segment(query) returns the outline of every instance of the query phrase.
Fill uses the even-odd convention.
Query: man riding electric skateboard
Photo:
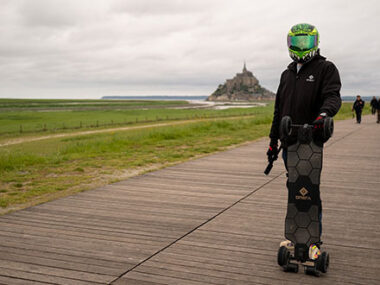
[[[332,117],[339,111],[341,104],[340,92],[341,84],[339,73],[335,65],[324,57],[320,55],[319,44],[319,34],[315,26],[303,23],[294,25],[288,33],[287,40],[289,54],[293,61],[288,66],[286,70],[282,73],[279,86],[276,95],[273,120],[270,135],[270,144],[267,152],[268,160],[272,161],[276,159],[279,151],[278,145],[278,141],[281,140],[283,155],[285,166],[287,169],[287,148],[297,142],[297,130],[292,131],[291,135],[281,139],[280,128],[281,119],[285,116],[290,116],[294,124],[313,124],[316,143],[323,145],[324,141],[322,137],[318,135],[323,127],[325,118]],[[310,259],[317,259],[320,254],[320,244],[310,244],[309,255]],[[321,230],[322,206],[319,207],[320,227],[320,234]],[[289,246],[293,246],[290,241],[285,241]]]

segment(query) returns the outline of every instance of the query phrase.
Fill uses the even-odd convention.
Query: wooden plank
[[[120,272],[120,270],[124,269],[129,265],[125,262],[119,262],[111,260],[105,260],[98,258],[91,258],[83,256],[79,253],[80,256],[76,256],[72,254],[68,253],[56,252],[53,248],[53,252],[45,250],[35,250],[20,246],[21,247],[11,247],[3,245],[0,245],[0,251],[2,254],[2,258],[6,259],[7,254],[13,254],[16,258],[20,258],[22,259],[30,257],[44,258],[50,260],[69,262],[73,264],[77,264],[81,265],[92,266],[95,268],[99,267],[110,272],[113,274],[116,272]],[[131,267],[135,264],[131,262],[130,267]]]
[[[9,222],[5,220],[0,221],[0,224],[11,225],[15,225],[24,226],[23,228],[40,226],[38,228],[42,230],[46,229],[53,230],[51,229],[64,230],[68,232],[72,232],[76,234],[87,233],[95,233],[100,234],[104,237],[110,238],[113,240],[117,240],[121,237],[137,238],[142,241],[146,240],[150,241],[154,240],[155,241],[164,242],[170,240],[167,235],[163,233],[161,235],[148,232],[145,234],[141,232],[133,232],[121,229],[113,230],[105,230],[101,227],[81,226],[74,226],[70,224],[66,224],[51,222],[46,222],[42,223],[34,220],[13,219]]]
[[[10,220],[16,222],[24,222],[30,224],[36,223],[42,226],[48,227],[52,225],[59,225],[63,227],[70,227],[81,229],[101,230],[108,233],[118,235],[116,234],[122,233],[138,235],[144,237],[162,237],[173,238],[179,234],[177,233],[183,229],[179,228],[160,227],[156,225],[146,225],[140,224],[138,228],[134,223],[113,222],[105,219],[101,220],[97,219],[89,220],[85,220],[73,216],[71,221],[66,221],[55,215],[58,213],[52,213],[49,211],[50,215],[48,216],[44,213],[34,213],[33,217],[27,216],[15,216]],[[61,217],[65,215],[62,213]],[[6,220],[3,216],[4,221]]]
[[[50,284],[54,284],[54,283],[38,281],[35,281],[13,277],[1,276],[0,274],[0,284],[3,285],[33,285]]]
[[[129,285],[130,281],[137,285],[144,284],[144,282],[153,282],[154,284],[177,285],[181,284],[182,285],[205,285],[205,283],[192,280],[186,279],[179,277],[171,277],[159,275],[149,274],[144,273],[135,271],[128,275],[128,277],[124,277],[119,279],[113,283],[111,284],[120,285]],[[210,282],[206,284],[214,284]]]
[[[146,257],[146,253],[138,251],[132,251],[128,254],[115,254],[114,252],[94,250],[86,251],[77,247],[68,247],[60,245],[48,245],[41,243],[35,243],[27,239],[22,239],[18,237],[12,237],[14,238],[1,240],[0,243],[4,248],[9,248],[9,251],[14,252],[19,252],[20,256],[23,256],[24,252],[39,252],[38,254],[45,256],[53,254],[63,255],[69,257],[73,256],[74,259],[84,259],[89,264],[109,266],[109,267],[124,268],[128,269],[129,267],[142,261]]]
[[[36,272],[28,272],[16,269],[15,268],[11,269],[4,268],[0,268],[1,271],[0,276],[4,278],[8,278],[9,282],[7,285],[16,284],[28,284],[28,282],[40,284],[53,284],[68,285],[66,284],[80,285],[103,284],[98,282],[88,281],[79,280],[71,278],[66,278],[58,276],[47,275]],[[20,282],[21,279],[24,283]]]
[[[91,273],[83,271],[79,271],[78,269],[70,270],[59,268],[52,266],[48,266],[26,263],[18,261],[18,262],[14,261],[6,260],[1,259],[0,262],[0,270],[2,275],[4,275],[3,271],[7,269],[12,269],[16,268],[21,271],[43,275],[55,276],[60,277],[71,279],[80,280],[97,283],[107,283],[113,280],[114,276],[96,273]]]
[[[37,228],[33,225],[22,224],[14,223],[5,223],[0,220],[0,227],[3,235],[5,233],[10,233],[11,235],[21,233],[28,231],[28,235],[32,235],[46,237],[50,237],[54,238],[58,236],[66,240],[90,240],[103,241],[114,244],[125,243],[132,243],[138,245],[142,245],[147,247],[152,246],[157,246],[157,244],[168,243],[170,239],[151,237],[152,238],[141,238],[140,236],[136,236],[132,235],[124,236],[122,234],[116,235],[102,235],[94,233],[90,233],[76,230],[78,229],[71,230],[68,228],[59,229],[58,227],[48,227],[50,228],[42,227]]]
[[[2,251],[1,259],[5,261],[19,262],[24,263],[37,265],[49,267],[60,268],[67,270],[71,270],[91,273],[103,275],[116,276],[120,273],[120,268],[110,268],[105,266],[101,266],[75,262],[74,260],[69,260],[65,261],[54,259],[48,258],[44,255],[41,257],[33,255],[33,256],[28,255],[24,254],[22,256],[16,251],[9,252],[6,251]],[[123,269],[125,268],[124,264]]]

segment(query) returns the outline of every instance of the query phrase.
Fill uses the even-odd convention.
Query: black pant
[[[362,110],[355,110],[356,114],[356,119],[358,124],[359,123],[360,125],[361,121],[361,118]]]

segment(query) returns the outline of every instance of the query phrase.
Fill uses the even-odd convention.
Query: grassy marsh
[[[21,207],[35,204],[114,182],[132,175],[226,149],[231,146],[254,140],[268,135],[272,118],[273,108],[273,102],[267,106],[246,109],[210,110],[173,110],[183,112],[184,116],[194,114],[200,117],[201,112],[213,111],[217,119],[205,119],[201,121],[185,121],[179,125],[152,127],[141,129],[84,135],[77,135],[69,137],[47,139],[0,147],[0,205],[4,212],[14,206]],[[352,116],[350,103],[345,103],[335,119],[346,119]],[[238,117],[242,113],[250,115]]]

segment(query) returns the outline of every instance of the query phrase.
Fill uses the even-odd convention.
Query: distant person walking
[[[361,122],[361,118],[363,107],[364,109],[365,102],[362,100],[360,95],[357,95],[357,98],[353,105],[352,110],[352,111],[355,110],[357,123],[360,124]]]
[[[377,102],[377,123],[380,123],[380,96]]]
[[[371,111],[372,115],[376,115],[375,114],[378,109],[378,101],[374,95],[370,103],[371,109]]]

